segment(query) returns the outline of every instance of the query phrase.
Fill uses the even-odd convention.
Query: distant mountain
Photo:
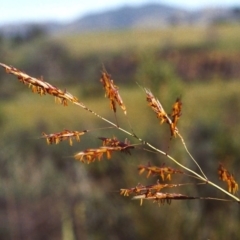
[[[62,31],[60,30],[65,26],[56,22],[37,23],[33,22],[35,23],[28,22],[30,23],[25,23],[7,24],[0,27],[0,34],[2,34],[6,37],[22,36],[23,37],[29,34],[33,30],[37,30],[35,29],[41,30],[47,34],[50,34],[57,31]]]
[[[175,25],[207,25],[218,22],[240,22],[240,7],[232,8],[210,8],[193,11],[189,11],[182,9],[160,4],[148,4],[137,7],[126,6],[121,8],[93,14],[89,14],[76,20],[69,24],[47,23],[41,26],[46,29],[46,32],[55,33],[87,32],[113,30],[138,28],[144,29],[155,28],[164,28]],[[1,27],[0,32],[9,35],[19,31],[23,33],[26,31],[31,24],[26,25],[16,25]]]
[[[93,31],[110,30],[132,28],[151,28],[164,27],[176,21],[179,21],[179,23],[184,23],[187,19],[189,12],[185,10],[171,7],[164,5],[150,4],[139,7],[134,7],[126,6],[119,9],[104,12],[96,14],[87,15],[73,22],[66,27],[67,30],[76,31]]]
[[[171,7],[166,5],[158,4],[148,4],[141,6],[137,7],[133,7],[127,6],[117,9],[95,14],[90,14],[80,18],[68,25],[64,26],[63,30],[70,32],[102,31],[108,30],[112,30],[138,28],[143,28],[147,29],[152,28],[163,28],[175,25],[207,25],[211,24],[215,22],[219,22],[240,21],[240,8],[230,8],[232,9],[224,8],[213,8],[203,9],[196,11],[188,11],[184,9],[180,8]]]

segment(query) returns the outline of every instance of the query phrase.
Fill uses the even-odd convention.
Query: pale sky
[[[126,5],[137,6],[146,3],[158,3],[181,7],[188,9],[194,9],[206,7],[225,6],[236,6],[240,7],[240,0],[154,0],[94,0],[83,0],[85,1],[77,0],[0,0],[0,25],[8,23],[28,22],[31,21],[38,22],[42,22],[51,20],[63,22],[69,22],[74,20],[89,13],[112,9]]]

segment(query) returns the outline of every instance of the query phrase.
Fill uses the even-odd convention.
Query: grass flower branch
[[[181,170],[172,168],[165,165],[156,166],[146,165],[139,165],[138,169],[140,174],[146,171],[148,176],[153,175],[160,176],[162,181],[172,181],[172,174],[181,174],[199,180],[201,183],[192,183],[186,184],[182,183],[178,184],[159,183],[145,186],[140,184],[133,188],[120,189],[120,194],[124,196],[134,195],[133,199],[139,199],[142,205],[143,200],[152,200],[160,204],[165,202],[169,203],[173,200],[190,200],[197,199],[230,201],[226,199],[220,199],[212,197],[198,197],[190,196],[180,193],[164,193],[160,191],[164,188],[168,188],[184,186],[192,184],[199,185],[209,185],[219,190],[228,196],[234,201],[240,203],[240,199],[234,195],[238,190],[238,184],[233,175],[221,164],[219,165],[218,172],[219,179],[227,183],[227,191],[218,185],[209,180],[198,163],[189,151],[183,138],[179,131],[177,125],[180,119],[182,112],[182,102],[178,97],[173,105],[171,114],[167,114],[159,100],[155,98],[150,89],[145,89],[147,103],[155,113],[161,124],[165,123],[169,126],[170,132],[170,136],[175,138],[179,137],[188,155],[196,165],[200,171],[201,175],[187,166],[181,163],[170,155],[142,139],[132,132],[120,127],[119,125],[103,117],[86,106],[74,96],[65,90],[63,91],[43,80],[42,78],[38,79],[30,76],[14,67],[0,63],[7,73],[15,75],[19,81],[31,88],[32,92],[40,94],[42,96],[48,94],[54,96],[56,100],[66,107],[68,105],[68,101],[82,108],[110,125],[110,127],[122,132],[136,140],[150,150],[163,155],[180,167]],[[75,154],[74,158],[84,163],[91,163],[97,160],[102,160],[104,156],[108,159],[112,158],[113,153],[118,152],[130,154],[137,149],[135,144],[131,144],[129,140],[121,141],[117,138],[99,137],[103,144],[97,148],[88,148]],[[100,81],[105,91],[105,95],[110,101],[110,107],[116,116],[116,107],[118,104],[126,116],[127,112],[126,107],[119,93],[118,87],[114,83],[109,74],[103,70]],[[67,139],[72,146],[74,139],[79,142],[81,137],[91,130],[77,131],[64,130],[60,132],[49,134],[43,133],[42,137],[45,138],[48,144],[57,144]]]

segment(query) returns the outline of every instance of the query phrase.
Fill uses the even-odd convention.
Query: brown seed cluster
[[[131,194],[135,195],[132,199],[136,200],[139,199],[140,201],[140,205],[142,205],[144,199],[145,200],[154,200],[152,201],[159,203],[157,204],[162,204],[166,202],[170,204],[172,199],[173,200],[180,200],[195,199],[195,197],[188,196],[176,193],[165,193],[159,192],[164,188],[169,188],[179,186],[175,184],[161,184],[158,182],[157,184],[153,185],[146,186],[139,184],[135,187],[127,189],[122,189],[120,190],[120,194],[124,196],[128,196]]]
[[[61,90],[56,87],[53,86],[47,82],[43,81],[43,79],[40,79],[34,78],[19,70],[18,69],[11,66],[5,65],[7,64],[0,63],[0,66],[4,67],[7,73],[15,75],[19,80],[21,82],[24,84],[30,86],[28,87],[32,89],[32,92],[37,93],[41,95],[49,94],[53,96],[55,96],[56,100],[65,106],[67,106],[67,101],[73,102],[74,103],[78,103],[78,99],[69,93]]]
[[[146,95],[146,99],[153,111],[157,114],[157,119],[158,117],[161,121],[161,124],[165,122],[170,126],[170,128],[171,136],[175,136],[176,137],[177,132],[178,134],[177,123],[181,115],[182,105],[180,98],[177,98],[176,102],[174,104],[172,109],[171,118],[169,116],[165,111],[158,99],[157,100],[149,89],[145,89]]]
[[[231,193],[235,194],[238,190],[238,185],[234,178],[233,174],[230,174],[228,170],[226,168],[225,169],[221,163],[220,162],[218,169],[218,173],[219,179],[227,183],[228,187],[228,191]]]
[[[163,181],[166,179],[171,180],[171,175],[174,174],[183,174],[183,172],[179,170],[174,169],[169,167],[164,166],[164,165],[161,167],[152,166],[148,165],[148,166],[141,165],[137,168],[139,169],[139,174],[142,174],[144,171],[148,171],[147,178],[151,175],[160,175]]]
[[[157,119],[158,117],[161,121],[161,124],[165,122],[169,124],[171,124],[171,119],[170,119],[165,111],[162,106],[158,99],[157,100],[149,89],[145,89],[147,102],[149,103],[149,105],[152,109],[157,115]]]
[[[80,136],[85,134],[88,131],[86,130],[80,132],[78,131],[74,131],[64,130],[64,131],[56,133],[48,134],[44,133],[42,134],[44,138],[46,138],[48,144],[58,144],[60,142],[65,140],[69,140],[70,145],[73,145],[73,143],[72,139],[74,139],[79,142],[80,140]]]
[[[74,156],[75,159],[80,161],[84,163],[85,162],[89,163],[87,164],[94,162],[96,159],[100,161],[105,153],[107,157],[107,159],[110,159],[111,157],[111,152],[115,150],[114,148],[104,147],[99,147],[101,148],[93,149],[87,149],[76,154]]]
[[[120,151],[130,154],[131,154],[130,149],[134,149],[134,145],[133,147],[127,139],[126,138],[125,142],[119,141],[116,137],[110,138],[101,137],[98,139],[102,140],[103,144],[103,146],[116,147],[118,147]]]
[[[170,125],[171,134],[172,136],[176,136],[177,130],[177,123],[180,118],[181,114],[182,107],[182,103],[180,99],[181,98],[177,98],[176,102],[173,105],[171,116],[172,118],[172,123]]]
[[[115,113],[116,111],[116,104],[117,104],[121,107],[125,114],[127,113],[126,108],[118,91],[118,87],[116,86],[111,78],[111,77],[108,73],[103,71],[102,74],[102,78],[101,76],[100,82],[102,83],[105,90],[105,96],[109,98],[110,102],[110,107]]]
[[[102,137],[100,138],[103,142],[103,146],[100,147],[95,149],[87,149],[76,154],[75,154],[74,158],[82,162],[92,163],[93,162],[96,160],[98,160],[100,161],[103,157],[104,154],[106,154],[107,159],[110,159],[112,154],[112,152],[118,152],[116,151],[124,152],[130,154],[130,149],[131,149],[135,148],[128,143],[124,143],[120,141],[117,140],[117,138],[104,138]]]

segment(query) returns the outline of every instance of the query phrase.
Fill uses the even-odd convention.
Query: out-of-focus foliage
[[[138,175],[138,165],[162,165],[168,158],[139,149],[131,154],[113,153],[111,160],[103,159],[100,163],[96,162],[89,165],[74,160],[74,154],[85,149],[99,146],[100,141],[97,137],[112,137],[117,135],[119,139],[124,140],[126,136],[111,129],[93,131],[82,136],[80,142],[74,142],[72,147],[66,142],[48,146],[44,140],[40,138],[42,133],[60,132],[64,129],[82,131],[107,125],[85,111],[72,106],[64,107],[54,103],[52,98],[33,95],[12,77],[0,70],[0,127],[1,131],[0,150],[0,239],[140,239],[160,238],[167,239],[239,239],[239,207],[234,204],[208,201],[179,201],[159,207],[149,202],[140,207],[138,202],[132,201],[119,195],[119,189],[135,186],[139,183],[146,184],[156,183],[159,177]],[[135,133],[165,151],[169,148],[169,153],[181,162],[193,167],[177,139],[169,140],[169,127],[161,125],[153,112],[148,108],[144,93],[135,82],[144,87],[148,87],[168,110],[180,95],[183,103],[182,114],[179,127],[193,155],[211,180],[218,182],[217,169],[220,161],[227,166],[238,180],[239,158],[240,154],[239,141],[240,127],[239,66],[239,26],[221,26],[212,31],[200,29],[182,29],[142,32],[126,32],[106,33],[56,38],[41,37],[14,47],[6,40],[0,47],[4,53],[1,62],[15,66],[36,77],[43,76],[47,81],[72,93],[92,109],[115,122],[114,114],[109,110],[109,103],[99,82],[103,65],[112,76],[116,84],[121,86],[121,95],[128,110],[128,116]],[[181,189],[186,194],[190,192],[198,196],[211,196],[217,194],[208,185]],[[117,116],[120,126],[130,128],[122,112],[118,110]],[[172,176],[172,181],[188,182],[187,178]],[[135,139],[129,139],[133,144]],[[166,162],[174,167],[172,163]]]

